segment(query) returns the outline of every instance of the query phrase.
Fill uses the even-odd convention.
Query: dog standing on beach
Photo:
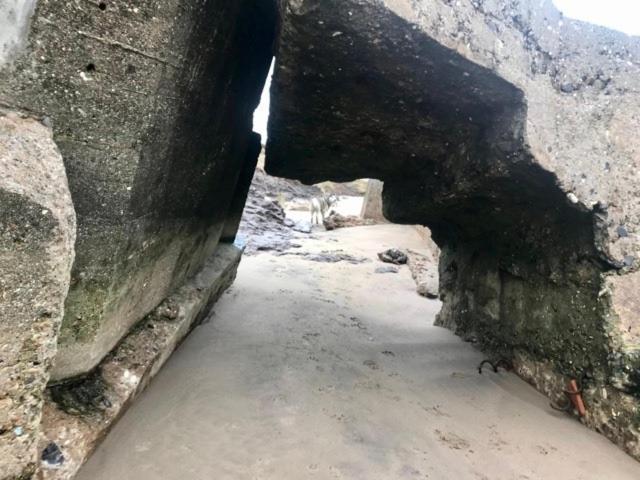
[[[322,224],[332,205],[338,202],[338,198],[333,194],[324,194],[323,196],[311,198],[310,202],[311,224]]]

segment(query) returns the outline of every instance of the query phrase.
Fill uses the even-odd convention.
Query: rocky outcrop
[[[245,254],[252,255],[262,251],[272,251],[283,252],[291,248],[298,246],[297,239],[311,233],[311,224],[307,221],[300,221],[296,222],[286,217],[285,208],[309,211],[309,199],[322,194],[321,190],[315,186],[306,186],[299,182],[271,176],[266,174],[262,168],[264,156],[261,156],[257,168],[247,173],[245,180],[249,182],[248,191],[237,235],[237,243],[243,246]]]
[[[444,303],[438,322],[479,343],[493,354],[513,358],[517,371],[554,397],[568,378],[585,378],[586,421],[640,459],[640,342],[636,302],[640,217],[637,183],[640,115],[639,73],[640,41],[616,32],[564,18],[549,1],[489,2],[485,1],[397,0],[289,0],[281,3],[281,35],[273,85],[266,171],[310,183],[369,177],[384,181],[384,214],[391,222],[427,224],[441,249],[440,294]]]
[[[201,268],[217,247],[226,224],[225,237],[232,238],[242,197],[234,200],[237,182],[252,141],[251,122],[270,63],[276,24],[275,3],[252,0],[195,2],[146,0],[134,2],[37,2],[26,39],[19,28],[13,35],[11,62],[0,64],[0,103],[45,118],[62,153],[78,218],[76,256],[53,375],[55,381],[85,374],[97,365],[131,327]],[[236,221],[227,221],[228,212]]]
[[[0,110],[0,479],[30,479],[37,467],[40,423],[45,390],[56,351],[56,343],[64,309],[64,301],[68,291],[76,231],[75,216],[62,159],[49,129],[34,119]]]

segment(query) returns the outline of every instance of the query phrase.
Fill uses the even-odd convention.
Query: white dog
[[[311,224],[319,224],[323,223],[326,216],[329,211],[330,207],[336,203],[339,199],[333,194],[326,194],[320,197],[315,197],[310,200]]]

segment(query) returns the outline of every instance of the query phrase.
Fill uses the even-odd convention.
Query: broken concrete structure
[[[47,379],[88,404],[73,411],[97,429],[73,445],[63,441],[70,430],[50,428],[54,419],[46,417],[40,446],[54,463],[65,457],[70,465],[48,472],[47,479],[76,469],[114,419],[151,377],[180,340],[233,278],[240,254],[236,248],[220,242],[233,242],[248,186],[246,172],[254,168],[261,141],[252,132],[252,118],[272,59],[277,23],[276,3],[253,0],[196,2],[166,1],[76,1],[64,3],[32,0],[10,0],[0,5],[0,108],[13,113],[2,120],[0,144],[3,164],[25,157],[19,168],[35,170],[17,193],[0,184],[3,200],[2,223],[8,250],[2,252],[3,318],[13,311],[14,318],[0,336],[2,383],[0,394],[0,478],[30,478],[40,454],[34,449]],[[114,359],[108,355],[163,300],[214,267],[210,281],[184,300],[178,329],[156,344],[143,345],[149,352],[134,368],[144,373],[135,389],[111,384],[124,378],[107,377]],[[97,390],[84,388],[88,378],[119,392],[117,402]],[[24,145],[6,131],[13,121],[22,124],[17,130],[26,131],[24,155],[17,157]],[[110,410],[100,422],[89,421],[96,403]],[[45,415],[58,411],[60,396],[48,395]],[[73,205],[58,200],[68,181]],[[19,281],[31,282],[29,288],[44,285],[39,293],[15,287]],[[74,251],[70,221],[77,214],[77,238]],[[76,255],[69,284],[63,268]],[[36,118],[53,130],[53,141],[44,127],[19,115]],[[35,162],[47,161],[58,169],[50,172]],[[53,165],[57,149],[65,165]],[[16,304],[27,309],[16,316]],[[12,177],[3,170],[2,182]],[[30,137],[42,138],[42,145]]]
[[[42,480],[71,480],[126,409],[157,373],[186,335],[206,317],[213,304],[234,280],[241,251],[233,245],[222,244],[203,266],[200,272],[167,298],[141,321],[138,327],[133,330],[101,364],[98,372],[73,382],[53,386],[49,390],[44,409],[39,452],[44,452],[48,445],[55,445],[64,456],[63,462],[43,458],[41,473]]]
[[[0,104],[46,118],[53,126],[55,140],[63,155],[78,220],[76,259],[53,374],[55,381],[81,375],[95,367],[135,323],[196,272],[217,247],[251,138],[251,121],[271,60],[275,26],[275,9],[269,2],[247,1],[231,3],[220,1],[193,4],[176,1],[154,2],[73,2],[62,4],[42,1],[37,3],[24,52],[0,72]]]
[[[69,286],[76,230],[75,216],[62,158],[53,140],[51,131],[36,120],[4,112],[0,109],[0,382],[0,478],[30,478],[37,466],[41,414],[50,370],[56,353],[56,340],[62,320],[65,300]]]
[[[640,312],[637,298],[640,261],[640,192],[637,185],[640,144],[640,39],[562,17],[550,1],[346,0],[288,0],[281,4],[282,24],[272,92],[266,171],[311,183],[324,180],[345,181],[368,176],[384,181],[384,213],[392,222],[425,224],[442,250],[440,292],[444,304],[438,322],[479,343],[494,356],[511,359],[519,373],[556,399],[570,378],[582,379],[588,411],[584,421],[640,459]]]
[[[382,196],[383,188],[383,182],[375,179],[368,179],[367,188],[361,212],[361,217],[364,219],[371,219],[380,222],[386,221],[383,212]]]
[[[384,214],[390,221],[427,225],[441,249],[440,296],[444,303],[438,322],[479,343],[494,356],[509,358],[519,373],[555,399],[571,377],[582,381],[588,410],[584,420],[640,459],[640,323],[638,319],[640,193],[637,186],[640,115],[640,40],[562,17],[549,1],[433,0],[128,1],[85,1],[10,0],[0,5],[0,105],[4,112],[0,132],[3,161],[25,160],[0,178],[3,207],[3,318],[12,317],[0,340],[6,389],[0,392],[0,471],[5,478],[29,478],[35,468],[34,451],[45,383],[51,375],[40,446],[54,467],[42,474],[48,478],[70,478],[106,430],[233,277],[240,254],[232,246],[260,143],[251,131],[251,115],[258,102],[280,28],[266,167],[269,172],[309,183],[374,178],[384,182]],[[68,266],[75,257],[59,335]],[[78,224],[75,252],[72,248],[74,209]],[[183,304],[161,303],[177,294]],[[67,179],[74,208],[64,196]],[[140,333],[145,328],[158,329],[158,335]],[[64,437],[72,429],[76,443]]]

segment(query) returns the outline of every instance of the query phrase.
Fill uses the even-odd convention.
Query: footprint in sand
[[[443,432],[437,429],[434,431],[438,437],[439,441],[447,446],[452,449],[459,450],[464,450],[469,449],[470,445],[468,441],[452,432]]]
[[[373,370],[380,370],[380,367],[375,361],[371,360],[365,360],[362,364]]]

